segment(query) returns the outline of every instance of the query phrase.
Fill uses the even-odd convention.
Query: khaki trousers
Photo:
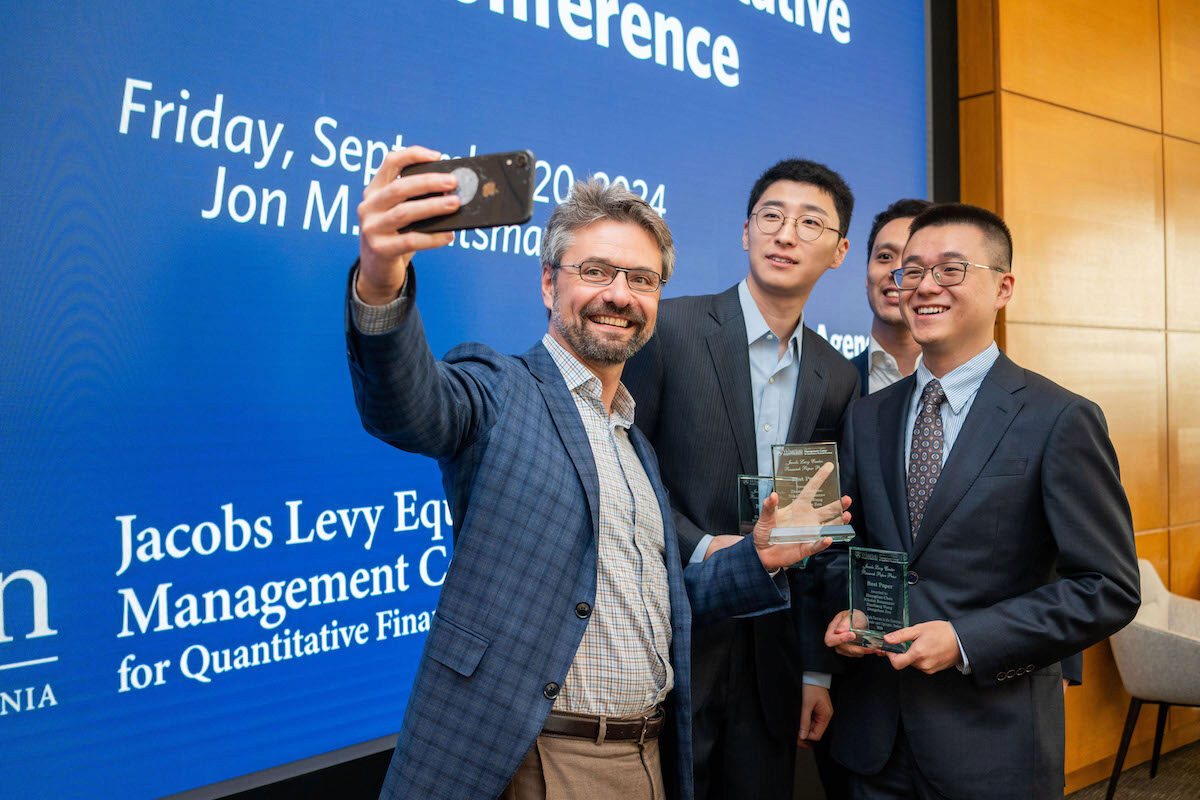
[[[665,800],[658,739],[651,739],[640,745],[635,741],[604,742],[600,744],[590,740],[542,734],[538,738],[501,796],[501,800],[628,800]]]

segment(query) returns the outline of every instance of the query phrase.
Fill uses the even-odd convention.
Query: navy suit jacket
[[[909,532],[904,463],[906,417],[916,381],[912,375],[851,405],[844,438],[842,473],[855,502],[856,545],[908,552],[910,625],[934,619],[951,621],[971,664],[969,676],[951,668],[929,676],[912,667],[898,672],[880,657],[854,658],[835,684],[837,718],[832,751],[835,758],[857,773],[874,774],[885,765],[901,725],[922,774],[945,796],[977,800],[1062,797],[1064,739],[1060,660],[1108,636],[1131,620],[1139,604],[1139,581],[1130,513],[1102,412],[1094,403],[1022,368],[1001,354],[984,380],[935,487],[914,542]]]
[[[1083,652],[1077,652],[1063,659],[1061,665],[1064,678],[1068,680],[1071,685],[1078,685],[1082,683],[1083,673]],[[869,356],[870,351],[868,346],[850,361],[858,371],[861,383],[861,393],[864,397],[870,393],[869,369],[870,371]]]
[[[676,528],[683,556],[688,559],[704,535],[738,532],[736,475],[758,473],[758,467],[746,329],[736,285],[721,294],[667,299],[660,304],[655,336],[626,366],[625,382],[637,401],[637,422],[654,445],[666,485],[670,488]],[[809,569],[788,571],[793,611],[756,617],[752,620],[759,701],[770,731],[777,737],[795,737],[800,709],[800,687],[802,670],[833,671],[838,665],[822,642],[828,610],[809,604],[822,555],[809,560]],[[811,330],[804,327],[797,388],[787,442],[832,441],[838,438],[846,407],[859,393],[854,371],[841,354]],[[705,631],[704,639],[717,645],[731,639],[724,630]],[[697,673],[714,654],[698,646],[694,655]]]
[[[595,603],[599,486],[594,459],[578,410],[554,361],[540,342],[520,357],[504,356],[478,343],[459,346],[437,362],[429,351],[418,312],[411,302],[401,326],[382,335],[366,335],[356,329],[347,298],[347,344],[355,397],[364,428],[388,444],[438,459],[453,517],[454,552],[418,669],[381,798],[478,798],[499,796],[538,736],[571,664],[588,621],[575,614],[578,602]],[[663,509],[672,627],[671,657],[676,685],[668,697],[663,772],[671,797],[691,798],[690,631],[692,619],[785,607],[787,590],[768,577],[750,542],[727,551],[729,556],[682,570],[667,501],[650,445],[635,426],[629,435]],[[415,297],[415,275],[409,269],[409,295]]]

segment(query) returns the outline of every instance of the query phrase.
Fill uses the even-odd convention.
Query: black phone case
[[[457,159],[442,160],[411,165],[401,170],[401,176],[435,172],[449,173],[460,167],[470,168],[477,175],[478,183],[475,195],[455,212],[419,221],[399,230],[431,233],[526,223],[532,217],[535,159],[532,151],[523,150]]]

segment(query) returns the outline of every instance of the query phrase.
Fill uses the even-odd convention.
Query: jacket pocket
[[[469,677],[473,674],[489,644],[489,640],[461,626],[444,616],[438,615],[427,642],[426,653],[428,657],[465,677]]]
[[[990,460],[980,474],[980,477],[1005,476],[1019,476],[1025,474],[1028,461],[1028,458],[1015,458],[1007,459],[1002,458]]]

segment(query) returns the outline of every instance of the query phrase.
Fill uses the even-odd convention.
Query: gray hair
[[[665,221],[645,200],[627,189],[616,184],[607,185],[598,178],[574,183],[569,199],[557,206],[545,228],[541,251],[542,264],[557,265],[573,241],[575,231],[602,220],[633,223],[648,232],[658,245],[661,256],[661,274],[664,281],[668,280],[673,272],[675,257],[672,235]]]

